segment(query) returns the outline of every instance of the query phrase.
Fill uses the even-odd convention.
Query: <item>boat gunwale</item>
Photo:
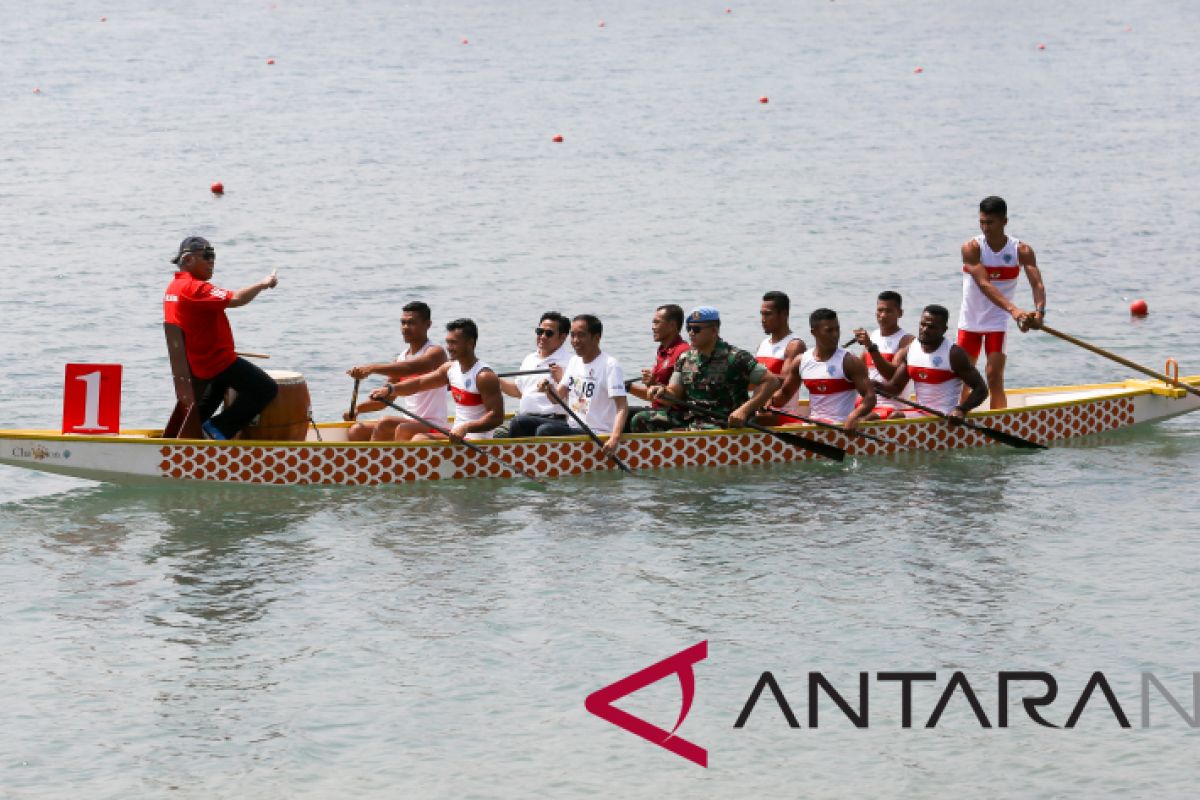
[[[327,441],[223,440],[163,438],[160,429],[129,429],[115,435],[88,436],[55,432],[51,429],[0,429],[0,440],[20,440],[37,439],[42,441],[170,446],[361,448],[412,448],[457,446],[445,440],[375,442]],[[1120,382],[1009,389],[1010,395],[1059,394],[1107,389],[1112,391],[1102,396],[1090,396],[993,410],[973,411],[969,419],[992,419],[1025,412],[1068,407],[1150,394],[1160,385],[1167,389],[1172,388],[1158,381],[1128,379]],[[764,435],[748,428],[722,428],[702,430],[683,430],[625,434],[627,440],[647,440],[731,435]],[[520,444],[573,443],[590,441],[585,434],[574,436],[500,438],[471,440],[472,444],[488,447]],[[886,428],[890,426],[925,424],[937,417],[923,416],[863,422],[861,427]],[[773,428],[785,432],[821,432],[820,427],[805,423]],[[333,429],[348,427],[350,423],[340,422],[318,423],[317,429]],[[1200,376],[1188,376],[1180,379],[1188,383],[1200,381]]]

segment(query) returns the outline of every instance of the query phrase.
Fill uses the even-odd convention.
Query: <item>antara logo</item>
[[[585,699],[585,708],[595,715],[703,767],[708,767],[707,750],[675,734],[691,709],[695,691],[695,678],[692,666],[707,657],[707,639],[592,693]],[[681,710],[675,725],[669,732],[615,707],[613,703],[672,674],[678,675],[682,692]]]

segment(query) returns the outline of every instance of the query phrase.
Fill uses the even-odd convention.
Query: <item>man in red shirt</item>
[[[681,336],[684,320],[684,311],[679,305],[667,304],[657,308],[651,324],[653,340],[659,344],[653,368],[641,370],[642,378],[640,382],[630,383],[628,387],[629,394],[644,400],[650,400],[649,389],[654,386],[667,386],[679,357],[691,347]],[[639,413],[665,408],[663,401],[653,400],[651,408],[630,408],[625,429],[630,431],[633,419]]]
[[[232,438],[274,399],[279,388],[267,373],[236,355],[230,324],[225,314],[225,309],[249,304],[261,291],[278,285],[275,271],[259,282],[234,292],[209,284],[215,265],[215,250],[204,237],[190,236],[181,243],[176,257],[171,260],[180,267],[164,294],[164,317],[166,322],[180,326],[184,333],[186,354],[193,376],[206,384],[198,405],[203,431],[208,438],[222,440]],[[214,416],[229,387],[238,393],[233,403]]]

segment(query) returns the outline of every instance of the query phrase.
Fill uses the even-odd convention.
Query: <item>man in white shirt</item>
[[[598,436],[608,435],[603,448],[606,454],[616,455],[628,413],[628,407],[623,372],[617,360],[601,352],[602,322],[596,317],[589,314],[575,316],[571,323],[570,340],[576,354],[569,362],[562,378],[556,385],[551,380],[543,380],[541,384],[543,391],[552,392],[565,401],[574,413]],[[539,436],[555,436],[578,435],[583,432],[573,418],[564,423],[553,421],[539,425],[532,434]]]
[[[521,399],[518,412],[506,425],[496,429],[495,437],[517,437],[532,436],[539,425],[551,421],[566,422],[568,417],[564,410],[538,388],[545,375],[520,375],[514,379],[500,379],[501,389],[505,395]],[[543,314],[534,330],[536,338],[536,350],[525,357],[520,368],[522,372],[549,369],[553,379],[561,379],[563,369],[574,355],[568,341],[571,323],[568,318],[557,312],[550,311]]]

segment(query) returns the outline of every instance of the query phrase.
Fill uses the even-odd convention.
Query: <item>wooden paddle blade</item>
[[[1009,445],[1016,448],[1029,449],[1049,449],[1047,446],[985,425],[976,423],[969,426],[995,440]]]
[[[786,432],[773,430],[752,421],[748,421],[747,426],[780,439],[788,443],[841,463],[845,456],[845,450],[841,448]]]

